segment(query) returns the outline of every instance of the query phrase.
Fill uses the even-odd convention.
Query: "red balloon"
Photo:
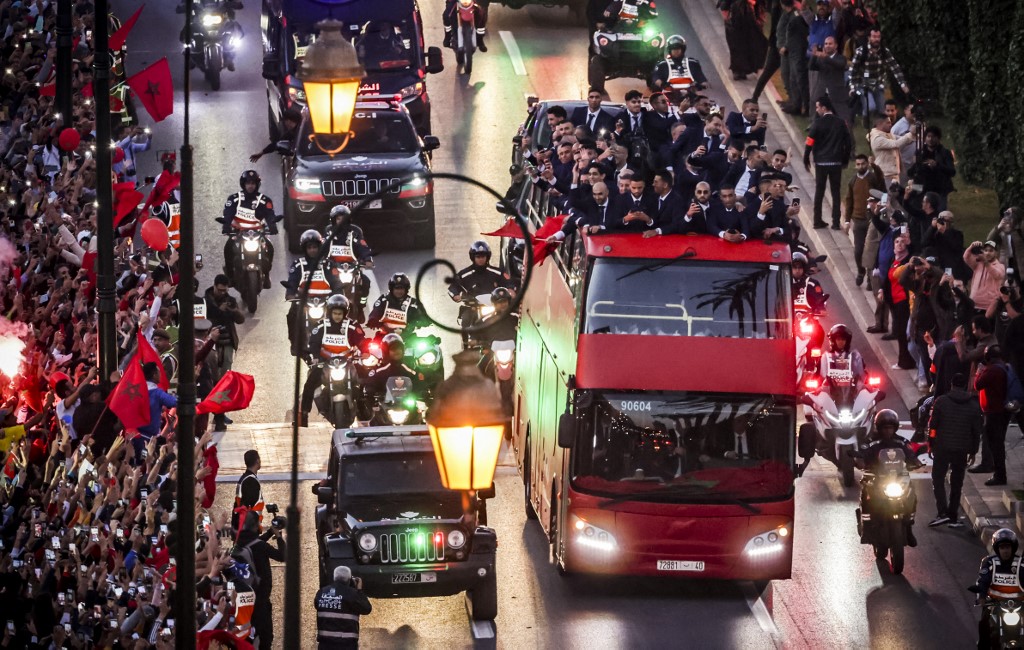
[[[113,152],[112,157],[112,163],[115,164],[122,162],[125,158],[125,154],[124,150],[120,147],[116,147]]]
[[[159,218],[150,218],[143,224],[141,232],[142,237],[146,244],[152,249],[158,251],[163,251],[167,249],[169,242],[169,234],[166,226]]]
[[[79,146],[81,139],[80,135],[75,128],[68,127],[62,130],[58,137],[58,144],[60,149],[66,152],[74,151]]]

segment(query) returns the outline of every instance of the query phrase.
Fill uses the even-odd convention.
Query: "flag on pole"
[[[534,265],[541,265],[548,255],[557,247],[558,243],[546,243],[546,239],[561,230],[565,219],[568,215],[563,214],[547,218],[544,223],[533,236],[532,242],[534,254]]]
[[[207,413],[221,414],[231,411],[241,410],[247,408],[251,402],[255,387],[254,377],[234,371],[228,371],[214,387],[207,398],[197,405],[196,413],[201,415]]]
[[[156,123],[161,121],[173,113],[173,85],[170,68],[166,56],[126,80],[127,84],[142,103],[146,110]]]
[[[114,222],[116,226],[134,209],[139,205],[143,198],[143,194],[135,189],[134,183],[127,182],[113,184],[114,202]]]
[[[146,4],[142,4],[128,20],[123,23],[121,27],[108,37],[108,48],[113,51],[120,50],[124,45],[128,35],[137,21]]]
[[[484,236],[490,236],[523,239],[523,233],[516,221],[515,217],[509,217],[500,229],[487,233],[479,233]]]
[[[143,373],[141,359],[132,359],[117,385],[107,399],[107,404],[110,409],[118,418],[126,430],[133,430],[150,423],[150,408],[147,384]]]
[[[159,354],[145,336],[140,327],[137,331],[137,343],[138,357],[141,363],[153,362],[159,367],[160,379],[158,383],[159,387],[165,391],[169,389],[170,383],[165,371]]]

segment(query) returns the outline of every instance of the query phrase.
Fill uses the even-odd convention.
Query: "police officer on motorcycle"
[[[824,308],[828,295],[823,293],[820,283],[808,275],[808,258],[802,253],[796,252],[792,254],[791,269],[792,293],[795,309],[802,309],[817,313]]]
[[[344,205],[338,205],[331,208],[329,223],[326,232],[325,239],[330,240],[332,233],[337,232],[331,244],[330,258],[331,264],[357,263],[364,268],[374,268],[372,253],[365,240],[362,229],[352,222],[352,216],[350,208]],[[359,284],[357,292],[360,304],[360,314],[365,306],[370,288],[370,279],[364,274],[360,274]]]
[[[610,29],[616,26],[619,21],[623,19],[642,21],[658,18],[658,14],[655,3],[648,0],[612,0],[605,8],[598,26]]]
[[[504,273],[489,263],[492,255],[490,247],[483,240],[479,240],[470,245],[469,254],[471,264],[457,273],[455,279],[449,284],[448,293],[455,302],[462,302],[465,297],[471,297],[491,293],[499,286],[514,290],[514,282]],[[461,306],[459,316],[460,321],[465,325],[471,324],[476,313],[473,307]]]
[[[410,295],[411,283],[407,275],[403,273],[394,273],[388,283],[388,292],[377,299],[373,306],[366,323],[367,327],[384,330],[388,333],[402,332],[406,330],[412,330],[429,324],[417,299]]]
[[[220,32],[225,35],[224,59],[225,65],[229,71],[235,71],[235,50],[230,43],[232,37],[243,38],[244,30],[236,19],[234,11],[244,9],[243,1],[239,0],[202,0],[193,4],[193,14],[190,18],[192,25],[192,36],[195,42],[191,52],[201,54],[203,50],[206,31],[199,19],[205,9],[217,12],[223,11],[225,15],[225,22],[220,28]],[[176,7],[176,13],[185,13],[185,5],[183,1]],[[179,41],[185,42],[186,30],[182,29],[179,35]],[[194,60],[190,62],[190,67],[195,68]]]
[[[300,237],[300,247],[304,255],[296,259],[290,267],[287,280],[281,282],[286,290],[286,300],[293,301],[287,317],[289,337],[293,347],[293,353],[298,353],[297,348],[299,339],[297,335],[302,323],[302,308],[298,300],[302,288],[309,283],[308,297],[319,297],[324,299],[341,292],[341,287],[336,275],[331,272],[329,260],[325,259],[315,268],[323,241],[322,236],[314,229],[304,231]]]
[[[509,289],[502,287],[497,287],[491,293],[491,304],[495,309],[494,313],[484,319],[480,324],[486,327],[479,332],[478,337],[489,346],[491,341],[516,340],[519,318],[518,314],[509,312],[513,296]]]
[[[240,191],[232,194],[226,200],[223,212],[222,234],[228,235],[237,230],[249,230],[264,229],[273,236],[278,233],[277,220],[271,199],[260,192],[261,178],[255,170],[250,169],[243,172],[239,179]],[[229,238],[225,244],[224,253],[225,264],[224,271],[235,283],[233,275],[237,253],[236,241]],[[270,289],[270,271],[272,267],[274,248],[269,239],[265,239],[265,254],[263,262],[263,289]]]
[[[359,324],[348,318],[350,305],[348,299],[342,295],[332,295],[327,301],[325,311],[326,318],[311,334],[309,344],[309,353],[310,367],[303,389],[301,404],[303,427],[306,422],[313,403],[316,388],[321,385],[323,378],[323,364],[338,356],[346,356],[363,342],[365,335]]]
[[[477,48],[482,52],[487,52],[485,41],[488,12],[488,0],[481,1],[473,0],[445,0],[445,6],[442,19],[445,34],[442,47],[452,48],[455,40],[453,29],[457,24],[458,4],[468,9],[472,8],[476,33]]]
[[[863,358],[858,350],[852,350],[852,334],[847,326],[843,324],[836,324],[830,330],[827,336],[829,343],[829,354],[823,355],[821,365],[821,374],[827,381],[830,371],[849,371],[852,375],[853,385],[860,388],[865,375]]]
[[[387,380],[393,377],[408,377],[413,381],[413,391],[418,390],[425,379],[424,375],[404,364],[405,344],[401,336],[395,333],[391,333],[384,336],[381,342],[384,356],[382,365],[369,371],[362,381],[362,385],[364,400],[364,413],[369,413],[376,400],[386,392],[387,386]]]
[[[698,60],[694,58],[689,58],[685,56],[687,44],[685,38],[677,34],[669,37],[666,42],[665,51],[665,58],[655,65],[652,75],[652,86],[657,90],[670,90],[669,79],[680,77],[692,79],[692,84],[688,90],[694,92],[708,88],[709,84]]]
[[[908,469],[916,469],[922,465],[917,459],[916,455],[905,439],[896,435],[899,425],[899,418],[896,412],[890,409],[883,409],[876,414],[874,420],[874,427],[876,439],[865,448],[856,453],[858,458],[857,464],[867,471],[872,472],[879,464],[879,456],[885,449],[900,449],[903,453]],[[908,506],[912,514],[907,521],[906,537],[908,546],[917,547],[917,540],[913,533],[913,514],[916,510],[917,500],[911,484]],[[861,503],[866,504],[870,501],[862,497]]]
[[[1024,581],[1021,576],[1022,558],[1018,553],[1019,544],[1017,536],[1011,529],[1001,528],[994,533],[991,540],[993,553],[982,560],[976,584],[968,589],[976,594],[976,601],[980,601],[983,597],[993,601],[1018,600],[1024,599]],[[987,605],[983,610],[978,628],[979,635],[978,648],[991,648],[992,634],[991,626],[992,606]]]

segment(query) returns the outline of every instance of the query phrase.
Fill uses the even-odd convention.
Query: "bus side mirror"
[[[280,77],[280,59],[276,56],[266,56],[263,58],[262,71],[262,77],[265,79],[275,81]]]
[[[575,414],[566,412],[560,416],[558,430],[558,446],[567,449],[572,447],[576,436],[576,418]]]

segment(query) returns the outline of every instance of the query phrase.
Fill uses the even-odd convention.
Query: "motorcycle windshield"
[[[783,499],[792,491],[793,475],[795,405],[792,396],[658,391],[586,391],[577,396],[578,434],[573,447],[572,476],[574,488],[585,492],[641,500],[680,502],[703,502]]]
[[[878,460],[878,465],[875,472],[880,476],[899,476],[907,473],[905,455],[902,449],[884,449],[879,453]]]
[[[386,384],[386,402],[392,404],[401,404],[406,397],[411,396],[412,384],[412,378],[404,376],[389,377]]]

